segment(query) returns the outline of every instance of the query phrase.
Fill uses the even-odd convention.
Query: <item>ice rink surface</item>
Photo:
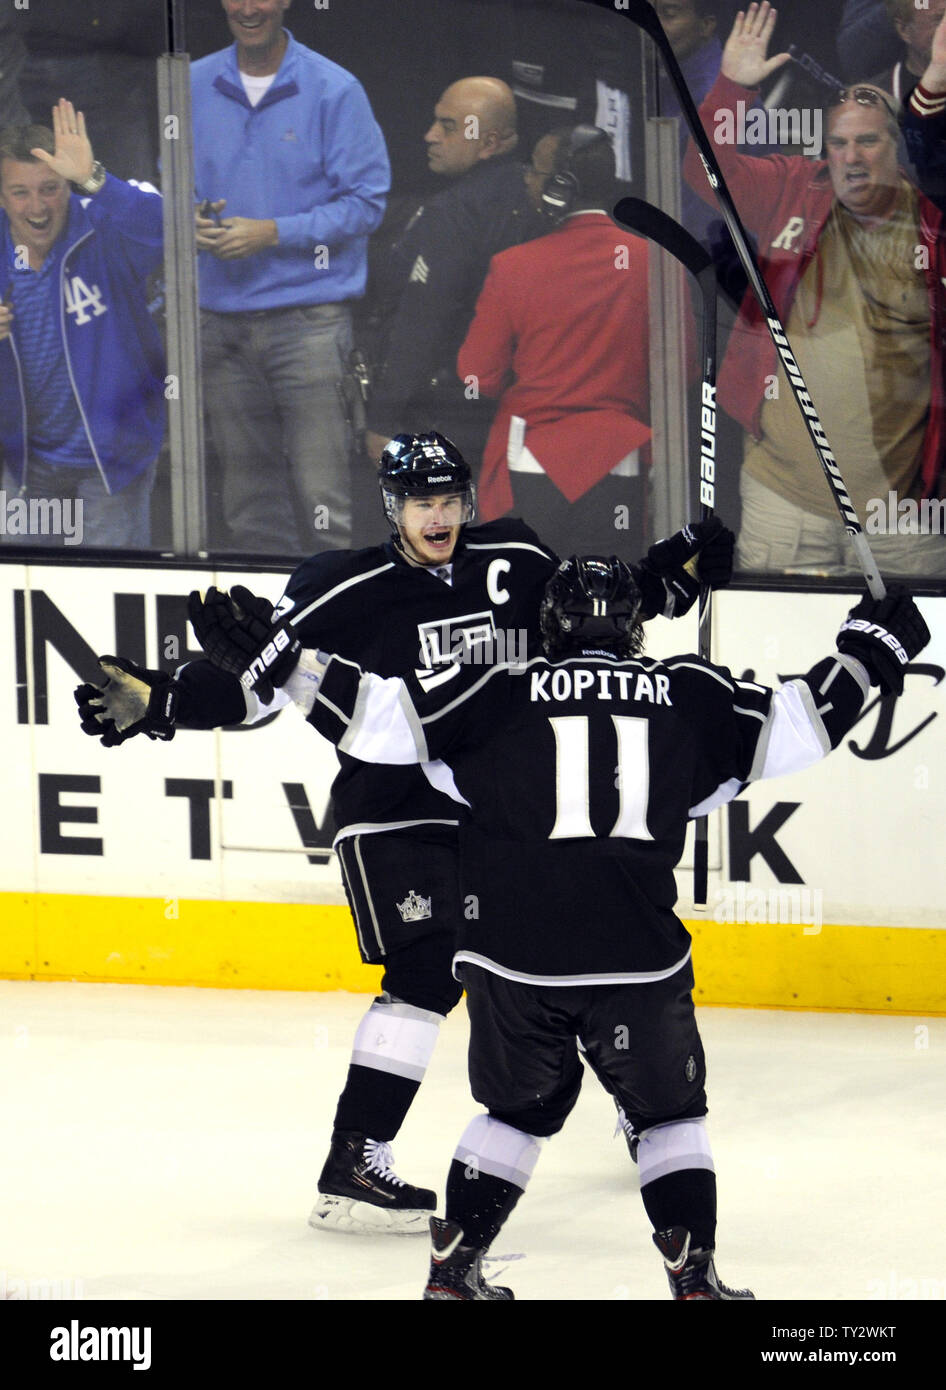
[[[418,1300],[428,1267],[426,1239],[353,1236],[312,1230],[306,1225],[357,1023],[370,1000],[365,995],[274,993],[132,986],[0,982],[0,1083],[4,1136],[0,1151],[0,1277],[8,1298],[54,1294],[91,1300]],[[758,1300],[865,1301],[863,1322],[886,1323],[905,1300],[924,1300],[931,1314],[946,1296],[946,1019],[702,1009],[700,1021],[709,1063],[710,1134],[719,1182],[718,1270],[725,1283],[753,1288]],[[614,1109],[588,1073],[582,1095],[563,1133],[546,1146],[528,1191],[499,1237],[489,1275],[512,1285],[519,1300],[668,1300],[668,1290],[623,1141],[613,1138]],[[441,1192],[450,1157],[474,1106],[465,1081],[466,1018],[462,1004],[444,1028],[428,1075],[394,1148],[398,1174]]]

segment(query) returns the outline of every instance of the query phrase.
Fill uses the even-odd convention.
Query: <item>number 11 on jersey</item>
[[[556,745],[556,818],[549,839],[594,837],[590,811],[589,719],[585,715],[549,717]],[[648,720],[636,717],[611,715],[617,739],[616,783],[619,794],[618,817],[608,836],[650,841],[654,839],[646,824],[649,783]]]

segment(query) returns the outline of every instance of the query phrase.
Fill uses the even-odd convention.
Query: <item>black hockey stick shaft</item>
[[[699,471],[700,520],[708,520],[715,512],[716,436],[717,314],[717,281],[715,265],[708,251],[687,231],[661,210],[639,199],[629,197],[621,200],[614,210],[614,217],[622,225],[645,236],[662,247],[687,269],[699,285],[702,301],[702,371],[700,400]],[[702,908],[706,906],[708,886],[708,817],[704,815],[696,818],[694,830],[694,905]],[[701,583],[699,598],[699,656],[709,662],[711,654],[712,610],[710,586]]]
[[[777,311],[752,250],[710,140],[706,133],[675,56],[655,11],[647,0],[612,0],[608,7],[624,14],[647,33],[657,46],[698,150],[709,181],[728,227],[740,261],[766,320],[767,327],[782,363],[846,531],[856,554],[871,596],[877,599],[883,598],[886,591],[836,460]]]

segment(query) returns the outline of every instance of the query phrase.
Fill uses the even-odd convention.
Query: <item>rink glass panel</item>
[[[640,196],[656,197],[653,169],[648,166],[644,123],[673,113],[668,88],[638,31],[617,9],[585,0],[503,3],[486,0],[336,0],[313,4],[295,0],[285,17],[293,36],[349,70],[362,83],[385,137],[393,171],[388,217],[435,194],[444,184],[427,173],[423,140],[437,96],[449,83],[465,75],[490,72],[511,82],[519,95],[521,156],[527,160],[538,135],[566,121],[626,120],[618,155],[625,189]],[[9,72],[32,119],[47,120],[50,97],[65,92],[85,109],[96,155],[118,176],[161,185],[169,138],[186,138],[186,132],[171,131],[159,113],[157,67],[170,42],[195,60],[226,46],[231,41],[222,7],[214,0],[174,6],[175,33],[167,34],[167,7],[157,1],[69,6],[65,0],[48,0],[42,5],[12,10],[0,30]],[[151,555],[184,560],[208,554],[235,561],[253,554],[232,549],[222,517],[220,471],[211,440],[205,450],[182,446],[173,433],[160,453],[151,509]],[[832,80],[843,73],[835,38],[842,5],[803,2],[781,12],[772,51],[794,43],[796,60],[763,90],[769,104],[799,114],[799,142],[768,145],[782,153],[815,152],[809,135]],[[667,512],[650,503],[644,540],[678,525],[696,511],[699,422],[695,386],[690,386],[686,418],[688,437],[668,466],[687,475],[688,485]],[[735,530],[741,519],[738,480],[745,438],[740,426],[719,412],[717,506]],[[356,541],[379,541],[384,535],[370,470],[356,439],[338,468],[351,479]],[[168,265],[149,288],[156,321],[164,332],[164,289],[170,280],[186,302],[190,278],[179,265]],[[741,275],[715,217],[704,234],[719,253],[729,293],[739,295]],[[167,412],[194,412],[199,406],[168,362]],[[267,554],[268,564],[290,568],[309,548],[304,515],[299,536],[283,556]],[[612,515],[601,516],[601,550],[622,550],[622,535]],[[269,458],[260,464],[260,490],[276,486],[283,461]],[[720,352],[732,330],[735,313],[724,296],[721,302]],[[179,441],[205,437],[203,416],[176,433]],[[371,315],[371,288],[355,308],[356,330]],[[179,188],[180,216],[185,217],[193,190]],[[655,411],[655,432],[674,424],[659,413]],[[199,357],[198,325],[191,323],[193,353]],[[898,388],[910,396],[910,379],[902,374]],[[694,337],[699,340],[698,306],[694,304]],[[541,535],[543,516],[528,517]],[[801,588],[818,582],[790,576]],[[43,551],[43,535],[31,537]]]

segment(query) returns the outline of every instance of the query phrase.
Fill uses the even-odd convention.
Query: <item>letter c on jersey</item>
[[[511,565],[508,560],[497,559],[490,562],[487,572],[487,578],[486,585],[488,598],[492,603],[501,604],[509,601],[510,596],[508,590],[499,586],[499,578],[510,571]]]

